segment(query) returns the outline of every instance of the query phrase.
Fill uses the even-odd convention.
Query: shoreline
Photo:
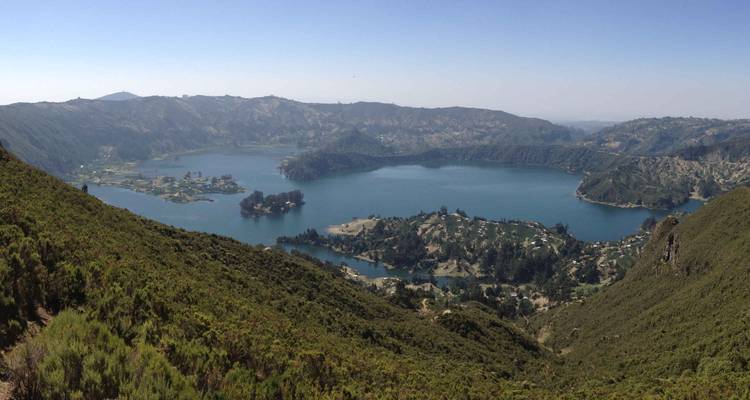
[[[239,150],[237,151],[256,149],[279,149],[288,148],[298,150],[305,150],[294,145],[274,144],[248,144],[246,145],[224,145],[204,147],[196,149],[172,152],[162,153],[157,154],[145,160],[129,161],[122,161],[125,162],[134,162],[139,165],[148,161],[162,161],[171,157],[187,155],[191,155],[220,150]]]
[[[642,208],[649,210],[658,210],[669,211],[669,209],[650,208],[645,206],[632,203],[615,203],[611,202],[599,201],[591,199],[577,189],[575,190],[575,196],[579,199],[592,204],[604,205],[614,207],[625,209],[629,209]]]

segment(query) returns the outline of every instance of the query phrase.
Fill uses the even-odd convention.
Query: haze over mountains
[[[87,100],[79,99],[61,103],[16,104],[0,107],[0,138],[6,146],[25,161],[56,174],[65,173],[81,164],[100,159],[142,160],[162,153],[190,150],[213,146],[253,144],[287,144],[309,147],[320,146],[331,141],[338,135],[358,129],[401,152],[412,152],[429,148],[476,144],[507,143],[572,143],[577,131],[538,119],[518,117],[504,112],[459,107],[436,109],[414,108],[379,103],[327,104],[303,103],[276,97],[253,98],[193,96],[129,98],[125,101]],[[113,98],[122,99],[122,94],[115,94]]]
[[[374,167],[388,163],[442,161],[488,161],[507,164],[550,166],[585,175],[578,193],[587,200],[621,206],[642,206],[656,208],[672,208],[692,198],[708,198],[750,181],[750,172],[746,138],[750,137],[750,122],[746,120],[727,120],[692,118],[646,118],[620,123],[589,134],[579,129],[557,125],[541,119],[521,117],[499,111],[458,107],[432,109],[407,107],[381,103],[324,104],[306,103],[275,97],[246,98],[225,96],[141,97],[121,92],[95,100],[78,99],[62,103],[21,103],[0,107],[0,142],[22,159],[57,175],[65,175],[81,165],[97,161],[121,161],[144,160],[161,154],[217,147],[257,144],[270,145],[292,145],[313,151],[282,165],[282,170],[292,179],[313,179],[334,172]]]

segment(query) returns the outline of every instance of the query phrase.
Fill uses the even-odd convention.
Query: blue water
[[[635,232],[644,219],[650,216],[662,217],[666,212],[643,209],[625,209],[588,203],[577,199],[574,193],[581,177],[552,169],[475,164],[426,166],[417,165],[389,166],[372,171],[342,174],[310,182],[296,182],[285,179],[277,170],[280,161],[295,150],[287,148],[260,148],[254,149],[215,151],[146,162],[138,168],[146,175],[182,176],[188,171],[199,171],[210,177],[229,173],[249,191],[260,190],[267,194],[299,189],[304,193],[306,204],[284,215],[247,219],[240,217],[239,201],[248,194],[224,195],[209,195],[215,201],[180,204],[165,201],[158,197],[114,187],[91,185],[89,192],[106,202],[158,221],[187,229],[226,235],[245,242],[274,244],[277,236],[298,234],[311,227],[323,232],[327,226],[374,214],[385,216],[409,216],[422,211],[433,211],[444,205],[450,210],[460,208],[469,214],[494,219],[511,219],[534,220],[550,226],[558,222],[569,225],[571,233],[581,240],[614,240]],[[334,262],[344,261],[371,277],[389,275],[382,267],[320,250],[311,251],[316,256]],[[701,206],[699,201],[691,201],[679,209],[690,212]]]

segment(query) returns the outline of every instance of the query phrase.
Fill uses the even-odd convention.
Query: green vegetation
[[[213,235],[192,233],[153,222],[107,205],[90,196],[24,164],[0,149],[0,219],[2,304],[0,327],[4,346],[20,341],[7,358],[8,367],[0,376],[9,376],[8,369],[30,379],[13,380],[14,390],[25,390],[27,381],[43,394],[63,393],[65,398],[93,396],[144,398],[191,396],[207,398],[391,398],[498,397],[519,386],[512,381],[533,378],[538,370],[553,362],[548,354],[512,324],[484,312],[479,305],[453,310],[450,316],[428,319],[395,305],[342,278],[336,269],[276,250],[251,246]],[[25,338],[48,320],[51,313],[53,319],[38,335]],[[468,321],[471,330],[460,328],[455,321]],[[65,371],[76,371],[76,377],[69,377]]]
[[[26,341],[13,350],[7,362],[8,370],[15,385],[15,395],[21,399],[52,399],[79,398],[83,399],[126,398],[192,399],[198,396],[190,381],[172,366],[153,346],[138,340],[129,345],[121,338],[112,333],[104,323],[88,320],[81,314],[64,310],[38,335]]]
[[[544,311],[549,305],[571,300],[571,296],[582,297],[617,279],[633,264],[650,233],[644,231],[618,241],[584,243],[569,235],[565,226],[559,224],[549,229],[538,223],[522,221],[488,221],[480,217],[470,218],[460,209],[451,214],[444,208],[437,212],[420,214],[406,218],[375,218],[359,219],[329,228],[330,235],[321,235],[313,229],[294,237],[280,237],[277,242],[284,244],[324,246],[332,250],[362,259],[382,262],[386,267],[404,270],[417,274],[409,289],[419,292],[414,298],[399,304],[422,308],[419,297],[439,298],[444,304],[453,304],[474,301],[481,302],[505,317],[531,313],[537,305]],[[440,290],[434,286],[434,276],[455,277],[451,286]],[[375,282],[389,294],[393,291],[399,296],[397,282]],[[353,279],[370,284],[374,283],[351,273]],[[424,286],[426,278],[433,286]]]
[[[304,196],[302,192],[297,190],[264,196],[262,192],[256,190],[240,202],[241,211],[242,217],[257,217],[263,215],[281,214],[289,211],[294,208],[299,207],[305,204],[303,200]]]
[[[669,218],[660,223],[637,265],[626,274],[624,279],[581,303],[570,304],[538,317],[534,322],[537,329],[547,332],[546,345],[564,353],[567,365],[579,366],[582,374],[601,382],[622,395],[645,397],[645,393],[658,393],[667,398],[669,391],[653,391],[658,382],[672,382],[680,388],[679,393],[695,392],[694,398],[745,398],[748,394],[748,377],[750,373],[750,337],[748,333],[750,294],[746,281],[748,272],[747,261],[750,256],[750,188],[741,188],[709,202],[694,214],[680,219]],[[572,379],[581,382],[581,375]],[[600,387],[595,390],[600,393],[605,391]]]
[[[483,398],[544,399],[561,398],[740,399],[750,396],[750,344],[746,261],[750,256],[750,189],[742,188],[716,198],[690,216],[660,221],[636,265],[619,281],[585,298],[534,316],[503,320],[480,301],[468,301],[437,314],[401,307],[413,305],[405,284],[388,300],[344,278],[342,271],[308,257],[291,255],[276,249],[248,246],[227,238],[179,230],[119,210],[28,166],[0,149],[0,339],[6,350],[0,370],[0,388],[19,398],[259,398]],[[574,273],[582,281],[592,281],[590,265]],[[518,326],[535,330],[537,341],[524,333]]]

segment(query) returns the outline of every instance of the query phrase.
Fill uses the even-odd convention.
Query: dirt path
[[[542,327],[539,331],[536,336],[536,340],[541,344],[543,344],[548,340],[551,335],[551,328],[549,324],[547,324]]]
[[[420,303],[420,307],[419,312],[421,314],[426,315],[430,313],[430,311],[427,298],[423,298]]]

